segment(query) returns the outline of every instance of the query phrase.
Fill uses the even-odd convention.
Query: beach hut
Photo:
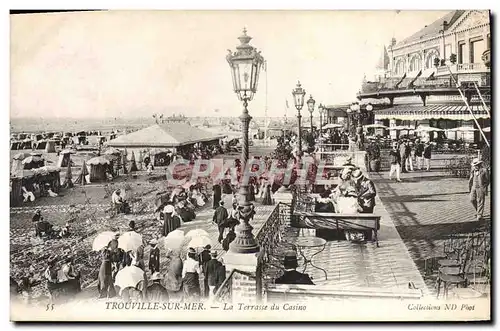
[[[15,155],[14,156],[12,162],[11,170],[11,174],[14,176],[20,172],[24,169],[24,164],[23,166],[22,161],[26,158],[30,156],[30,154],[28,153],[19,153]]]
[[[34,169],[43,167],[45,164],[45,160],[40,156],[35,155],[30,155],[22,160],[23,169],[26,170]]]
[[[130,163],[130,167],[129,171],[130,173],[138,171],[138,169],[136,164],[135,155],[133,151],[132,152]]]
[[[106,174],[108,170],[110,165],[110,161],[105,157],[101,156],[97,157],[95,157],[91,159],[87,162],[90,166],[90,181],[102,181],[107,179],[107,178]]]
[[[60,152],[58,161],[57,166],[61,168],[67,167],[71,162],[71,154],[75,154],[76,153],[74,150],[66,149]]]
[[[79,184],[84,185],[87,183],[87,179],[89,174],[86,163],[84,160],[83,163],[80,173],[74,182],[75,184]]]
[[[48,153],[55,153],[56,151],[55,147],[56,145],[56,141],[54,139],[50,139],[46,141],[45,148],[45,152]]]
[[[65,178],[63,185],[66,188],[72,188],[74,185],[72,179],[72,174],[71,167],[70,163],[68,163]]]

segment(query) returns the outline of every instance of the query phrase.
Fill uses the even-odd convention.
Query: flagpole
[[[448,69],[450,73],[450,76],[454,82],[467,108],[471,115],[481,134],[485,142],[490,149],[490,145],[484,133],[470,107],[468,102],[460,88],[459,84],[458,83],[452,73],[450,67],[447,66]]]
[[[478,95],[480,98],[482,102],[484,108],[486,112],[487,112],[489,117],[491,118],[491,113],[490,115],[489,109],[486,104],[481,93],[480,92],[480,91],[475,81],[474,84],[474,85],[478,94]]]
[[[268,84],[267,65],[267,59],[264,63],[265,75],[265,83],[266,87],[265,94],[265,126],[264,139],[266,142],[268,135]]]

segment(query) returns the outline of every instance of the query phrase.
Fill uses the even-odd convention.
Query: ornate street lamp
[[[242,156],[242,168],[245,172],[247,162],[249,157],[249,124],[252,118],[249,114],[247,107],[257,90],[259,75],[264,59],[258,51],[252,46],[249,43],[252,38],[248,36],[245,28],[242,35],[238,38],[241,44],[236,47],[237,51],[233,53],[229,49],[226,58],[231,69],[234,91],[243,103],[243,112],[240,117],[242,124],[243,141]],[[249,224],[253,211],[253,206],[248,197],[248,183],[243,183],[240,187],[239,195],[240,201],[239,200],[240,212],[239,210],[240,223],[237,228],[237,236],[230,246],[231,251],[237,253],[254,253],[259,251],[259,247],[252,233],[253,227]]]
[[[311,94],[310,97],[308,101],[307,100],[308,110],[310,113],[310,118],[311,124],[310,122],[311,131],[311,135],[313,132],[313,115],[315,103],[315,101],[312,96]]]
[[[320,105],[318,107],[319,112],[320,116],[320,128],[319,126],[320,131],[320,135],[321,135],[322,127],[322,125],[324,118],[323,118],[326,111],[325,107],[320,103]]]
[[[294,98],[294,100],[295,106],[298,112],[297,116],[298,122],[298,131],[299,151],[299,155],[303,154],[302,153],[302,145],[301,124],[301,117],[302,117],[300,112],[304,104],[304,97],[306,93],[306,92],[301,86],[300,81],[297,82],[296,88],[292,90],[292,94]]]

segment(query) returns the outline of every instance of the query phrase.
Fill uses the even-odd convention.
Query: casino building
[[[480,131],[448,131],[454,128],[477,128],[464,100],[466,100],[481,128],[490,127],[490,99],[491,95],[490,78],[490,11],[458,10],[451,12],[399,42],[393,38],[389,46],[383,48],[374,76],[364,80],[360,91],[357,97],[361,104],[376,100],[371,119],[375,122],[390,127],[405,125],[415,129],[421,126],[429,126],[449,130],[440,133],[442,138],[452,139],[462,139],[467,142],[481,142]],[[342,109],[336,108],[329,109],[329,115],[337,113]],[[436,133],[427,133],[431,139],[437,138]],[[396,137],[398,131],[390,130],[391,136]]]

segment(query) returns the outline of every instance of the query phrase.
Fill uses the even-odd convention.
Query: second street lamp
[[[304,97],[306,93],[306,92],[301,86],[300,81],[297,82],[296,88],[292,90],[292,94],[294,98],[294,100],[295,106],[298,112],[297,116],[298,122],[298,139],[299,145],[298,147],[299,151],[299,157],[302,153],[302,144],[301,123],[301,117],[302,117],[300,112],[304,104]]]
[[[242,166],[243,172],[245,172],[249,156],[249,124],[252,118],[249,114],[247,107],[257,90],[259,75],[264,60],[260,53],[252,46],[249,43],[252,38],[246,34],[246,28],[243,33],[239,38],[241,44],[236,47],[237,51],[233,53],[230,50],[226,57],[231,70],[234,91],[243,103],[243,112],[240,117],[242,124],[243,143],[242,154]],[[230,246],[231,251],[237,253],[254,253],[259,251],[259,247],[252,233],[253,228],[249,223],[254,211],[253,206],[248,197],[248,183],[242,175],[243,182],[240,186],[239,196],[240,200],[239,204],[240,208],[239,213],[240,223],[237,227],[237,236]]]
[[[311,131],[311,135],[313,132],[313,114],[315,105],[315,101],[312,96],[311,94],[310,97],[308,101],[307,100],[308,110],[310,113],[310,121],[311,121],[310,125]]]

